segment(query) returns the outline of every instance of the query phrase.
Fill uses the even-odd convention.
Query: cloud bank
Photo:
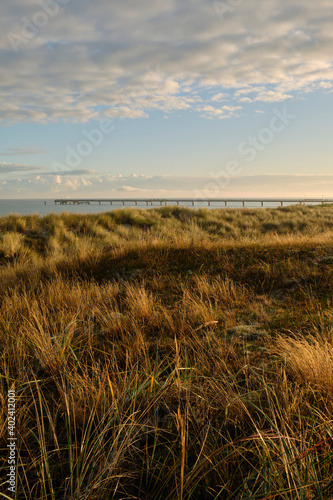
[[[332,56],[333,47],[332,26],[333,17],[331,0],[284,0],[229,2],[206,0],[151,0],[111,2],[104,0],[12,0],[2,5],[0,51],[0,111],[3,125],[23,121],[47,122],[60,120],[76,122],[84,122],[104,116],[115,118],[146,118],[153,110],[167,113],[191,110],[206,118],[219,119],[238,115],[246,105],[258,102],[280,102],[317,90],[332,92],[333,77]],[[223,5],[235,4],[239,5],[223,11]]]
[[[22,175],[18,178],[0,178],[0,189],[1,197],[12,198],[26,198],[32,195],[38,199],[44,196],[58,198],[68,197],[77,198],[81,197],[92,198],[130,198],[137,197],[142,198],[167,197],[193,197],[198,198],[221,197],[295,197],[331,197],[333,188],[333,175],[242,175],[235,177],[223,187],[214,184],[212,177],[158,176],[150,176],[134,174],[128,176],[96,175],[88,171],[78,170],[72,173],[45,173]]]

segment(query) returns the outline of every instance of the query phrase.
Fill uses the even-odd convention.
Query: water
[[[117,202],[112,205],[105,203],[100,204],[96,203],[76,205],[56,205],[53,199],[17,199],[7,200],[0,200],[0,216],[4,216],[12,213],[26,215],[37,214],[42,216],[51,213],[61,213],[65,212],[81,214],[106,212],[124,208],[122,202]],[[196,208],[204,207],[212,209],[217,208],[225,208],[224,203],[211,203],[211,207],[207,207],[207,202],[201,202],[197,203],[192,207],[192,203],[180,202],[180,206],[186,206],[190,208]],[[157,202],[147,207],[146,203],[140,202],[136,207],[135,203],[126,202],[125,207],[132,207],[145,209],[150,208],[156,208],[161,205]],[[228,203],[228,208],[243,208],[241,201],[233,203]],[[246,208],[262,208],[260,203],[251,202],[246,204]],[[272,203],[264,203],[264,208],[275,207],[281,206],[278,202]],[[285,202],[284,206],[295,204]],[[172,205],[172,202],[167,205]]]

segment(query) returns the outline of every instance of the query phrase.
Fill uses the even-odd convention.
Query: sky
[[[72,198],[197,197],[333,197],[332,145],[333,125],[333,10],[331,0],[138,0],[10,0],[1,6],[0,29],[0,199],[17,198]]]

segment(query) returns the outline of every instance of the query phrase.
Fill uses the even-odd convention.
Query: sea
[[[15,214],[28,215],[37,214],[41,216],[47,215],[53,213],[59,214],[65,212],[81,214],[108,212],[122,208],[131,207],[143,209],[160,207],[160,203],[156,202],[148,205],[143,202],[139,202],[137,206],[131,202],[125,202],[124,207],[121,200],[118,202],[112,202],[114,204],[93,202],[90,204],[79,204],[81,205],[71,204],[65,205],[55,204],[54,199],[0,199],[0,216],[5,216],[11,214]],[[191,202],[180,202],[179,206],[186,206],[190,208],[198,208],[205,207],[210,209],[219,208],[225,208],[224,203],[212,202],[209,208],[206,201],[195,203],[193,207]],[[245,208],[262,208],[260,202],[250,202],[245,205]],[[241,202],[229,202],[227,208],[244,208]],[[265,202],[264,208],[281,206],[278,201],[276,202]],[[285,202],[283,206],[291,205],[297,203],[291,203]],[[168,202],[167,205],[175,205],[175,203]]]

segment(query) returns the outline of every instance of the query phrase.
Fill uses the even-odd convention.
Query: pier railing
[[[275,203],[282,206],[285,204],[318,204],[333,203],[333,198],[325,198],[320,198],[209,198],[205,199],[201,198],[117,198],[103,199],[99,198],[95,199],[54,199],[55,204],[65,205],[96,204],[120,204],[124,205],[129,203],[137,206],[143,204],[149,206],[156,204],[163,205],[171,204],[174,205],[189,204],[193,206],[196,204],[210,205],[215,204],[227,206],[231,203],[240,203],[243,207],[249,204],[256,203],[260,203],[262,207],[266,203]]]

